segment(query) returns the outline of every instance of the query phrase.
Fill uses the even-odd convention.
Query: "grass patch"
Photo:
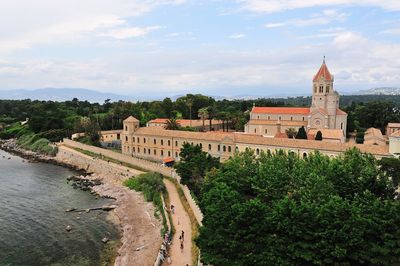
[[[163,202],[162,204],[161,194],[167,194],[165,186],[163,182],[163,176],[158,173],[150,172],[152,173],[145,173],[133,178],[127,179],[122,183],[127,187],[136,191],[142,192],[145,198],[148,202],[152,202],[156,207],[156,211],[155,216],[159,219],[159,213],[161,213],[163,224],[163,228],[161,232],[162,237],[168,230],[167,221],[165,216]]]
[[[37,134],[31,133],[21,135],[17,141],[17,144],[24,149],[29,150],[43,154],[51,156],[55,156],[57,154],[58,150],[57,146],[52,146],[49,140],[41,137]]]
[[[191,224],[192,236],[191,234],[192,242],[192,250],[191,250],[193,255],[192,260],[192,265],[197,265],[197,262],[200,252],[199,248],[196,245],[194,241],[198,236],[199,234],[199,225],[191,208],[180,185],[177,180],[170,177],[164,177],[166,178],[174,184],[178,192],[180,199],[185,210],[188,214]]]

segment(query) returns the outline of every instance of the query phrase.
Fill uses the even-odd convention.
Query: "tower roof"
[[[322,64],[319,70],[315,76],[314,75],[313,81],[316,81],[320,79],[321,77],[327,81],[333,81],[333,77],[329,71],[326,65],[325,60],[325,56]]]
[[[130,116],[123,121],[125,122],[139,122],[139,120],[138,120],[132,116]]]

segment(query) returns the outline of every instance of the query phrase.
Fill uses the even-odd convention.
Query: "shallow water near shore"
[[[89,213],[66,213],[65,210],[69,208],[88,209],[86,208],[100,207],[107,204],[112,204],[113,200],[101,198],[97,199],[88,192],[74,189],[67,182],[66,178],[77,173],[62,167],[44,163],[29,163],[28,161],[0,150],[0,265],[99,265],[104,250],[109,250],[114,241],[118,242],[119,236],[117,227],[107,220],[107,212],[99,211],[93,211]],[[103,244],[101,240],[104,236],[112,240],[107,244]],[[66,229],[67,224],[73,229],[68,233]]]

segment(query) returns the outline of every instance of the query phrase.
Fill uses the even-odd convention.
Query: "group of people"
[[[184,246],[184,232],[182,229],[181,234],[179,238],[180,240],[180,246],[181,252],[183,252]]]
[[[170,233],[166,233],[164,236],[163,244],[162,244],[160,249],[159,254],[161,261],[164,261],[166,259],[168,263],[171,263],[171,259],[169,255],[168,254],[167,247],[171,245],[171,241],[172,241]]]

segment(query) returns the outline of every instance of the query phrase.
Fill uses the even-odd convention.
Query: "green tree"
[[[297,133],[296,129],[292,128],[289,128],[285,130],[285,132],[289,139],[290,138],[295,138],[297,134]]]
[[[202,123],[202,129],[204,132],[205,128],[205,119],[208,119],[208,109],[206,108],[202,108],[198,110],[198,115],[200,119],[201,117]]]
[[[208,173],[202,188],[200,206],[204,214],[203,224],[196,242],[201,250],[204,262],[214,265],[378,265],[396,265],[400,263],[400,203],[396,198],[392,182],[380,168],[373,156],[361,153],[354,149],[336,158],[330,158],[319,153],[312,154],[303,160],[296,155],[283,152],[272,153],[263,153],[257,157],[249,150],[228,160],[219,168]]]
[[[381,168],[381,170],[388,174],[388,175],[393,181],[394,186],[397,188],[400,182],[400,159],[398,158],[389,158],[383,157],[379,162],[379,164]]]
[[[298,133],[296,135],[296,139],[307,139],[307,134],[303,125],[300,129],[299,127]]]
[[[175,118],[171,118],[166,121],[165,129],[170,130],[176,130],[180,129],[180,125],[179,124]]]
[[[200,189],[204,179],[206,173],[210,170],[214,168],[218,168],[220,165],[219,159],[214,157],[203,151],[201,145],[192,145],[188,143],[184,143],[181,150],[180,155],[180,161],[174,165],[177,172],[181,178],[181,183],[187,185],[198,198],[200,195]]]
[[[322,141],[323,138],[322,133],[321,131],[318,131],[315,137],[315,140]]]

